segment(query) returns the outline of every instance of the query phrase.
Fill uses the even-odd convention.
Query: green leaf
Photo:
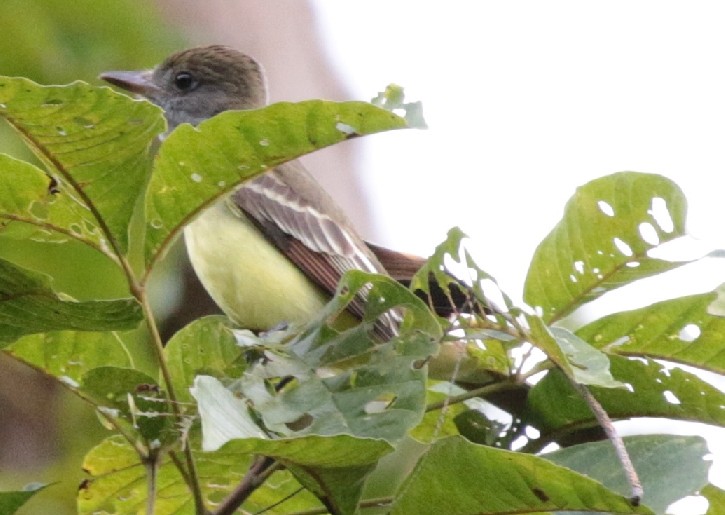
[[[32,497],[38,492],[44,489],[46,485],[38,483],[33,483],[26,486],[23,490],[17,491],[0,491],[0,515],[10,515],[14,513]]]
[[[90,451],[84,459],[83,466],[90,476],[78,491],[78,510],[80,514],[89,514],[104,511],[111,513],[135,513],[144,511],[146,503],[146,471],[133,447],[119,436],[114,436],[105,440]],[[203,494],[208,506],[213,502],[217,504],[235,488],[251,463],[251,457],[232,448],[208,453],[195,452],[195,460]],[[277,471],[250,498],[242,507],[246,512],[255,513],[281,501],[281,509],[285,512],[293,512],[320,506],[319,502],[310,494],[304,491],[298,492],[300,485],[288,471]],[[157,477],[157,498],[155,515],[165,515],[194,514],[193,500],[185,482],[171,461],[166,458],[159,466]],[[350,442],[344,442],[337,447],[341,452]],[[190,444],[195,447],[195,441],[192,437]],[[321,447],[328,451],[329,447]]]
[[[146,198],[147,226],[146,254],[149,266],[162,255],[169,243],[185,223],[206,205],[234,188],[238,184],[280,164],[310,152],[356,136],[405,127],[405,121],[392,113],[363,102],[335,102],[312,100],[296,103],[279,103],[257,110],[225,112],[194,127],[184,124],[178,127],[161,146]]]
[[[228,442],[235,439],[258,438],[263,439],[267,436],[252,416],[244,400],[236,396],[214,377],[206,376],[196,376],[191,392],[196,401],[202,426],[202,450],[207,451],[215,451]]]
[[[246,455],[257,454],[273,457],[285,465],[304,486],[331,505],[337,507],[339,513],[353,513],[362,493],[364,480],[373,469],[380,458],[394,449],[390,444],[381,439],[357,438],[348,435],[328,436],[309,435],[297,438],[270,439],[248,438],[231,441],[223,447],[222,451],[231,452],[237,455]]]
[[[716,515],[725,513],[725,491],[714,485],[710,484],[701,490],[700,494],[707,499],[709,504],[708,510],[705,515]]]
[[[433,254],[413,277],[410,286],[412,290],[420,290],[430,295],[431,291],[430,287],[432,282],[439,286],[449,298],[453,298],[452,285],[470,284],[470,291],[466,292],[469,296],[475,297],[468,300],[477,302],[482,311],[486,311],[495,316],[499,324],[506,325],[506,319],[500,316],[503,311],[515,316],[522,310],[515,306],[509,296],[499,288],[498,283],[494,277],[479,267],[463,244],[467,236],[460,228],[455,227],[449,230],[446,240],[437,246]],[[498,305],[492,302],[490,298],[494,294],[504,305]],[[458,277],[465,271],[467,275],[463,283]],[[448,263],[453,263],[457,266],[451,270]]]
[[[83,469],[91,476],[78,488],[78,514],[87,514],[104,512],[111,513],[143,513],[145,508],[147,493],[146,467],[142,465],[136,450],[121,437],[117,435],[106,439],[91,450],[83,460]],[[156,480],[159,494],[155,511],[158,515],[176,513],[193,513],[193,500],[184,482],[177,469],[167,463],[159,467]]]
[[[338,293],[319,315],[301,334],[285,345],[270,346],[248,370],[240,381],[240,389],[269,431],[285,436],[311,434],[329,435],[340,434],[398,440],[421,419],[425,405],[425,361],[435,350],[440,328],[434,316],[414,294],[389,277],[350,270],[343,278],[338,288]],[[362,323],[339,333],[330,326],[356,294],[363,290],[367,291],[368,300]],[[399,336],[382,344],[371,335],[377,318],[392,309],[406,308],[406,313]],[[279,392],[269,386],[286,377],[295,380]],[[325,368],[326,374],[318,374],[319,368]]]
[[[325,506],[329,512],[344,515],[359,514],[358,505],[361,498],[365,480],[375,467],[374,465],[354,467],[316,468],[312,470],[292,465],[288,468],[303,485],[320,499],[324,501]]]
[[[128,350],[116,332],[88,332],[60,331],[25,336],[6,348],[6,353],[54,377],[71,386],[79,383],[84,374],[90,370],[102,366],[131,367],[132,363]]]
[[[429,362],[429,377],[448,381],[455,374],[456,381],[472,384],[487,384],[494,378],[509,375],[512,364],[507,352],[508,344],[517,338],[503,331],[509,328],[509,319],[503,313],[515,318],[520,311],[499,287],[496,279],[478,266],[464,247],[464,241],[467,237],[457,226],[449,230],[445,241],[437,246],[433,253],[411,279],[410,290],[424,292],[429,298],[440,297],[439,305],[447,302],[451,307],[467,303],[470,307],[466,317],[458,317],[452,324],[449,319],[442,322],[448,332],[453,329],[454,333],[446,336],[437,353]],[[497,305],[488,298],[491,293],[502,300],[504,305]],[[492,321],[480,315],[487,314],[495,318],[495,324],[492,328]],[[435,293],[439,288],[440,294]]]
[[[273,457],[287,463],[313,468],[335,468],[356,467],[374,464],[383,456],[392,451],[393,447],[382,439],[364,438],[358,438],[348,435],[327,436],[321,435],[309,435],[304,437],[292,438],[272,439],[249,438],[230,441],[221,450],[238,454],[260,454]]]
[[[405,102],[404,90],[401,86],[394,84],[389,84],[383,92],[379,92],[377,96],[371,100],[372,104],[401,115],[406,121],[410,128],[426,129],[427,125],[424,119],[421,102]]]
[[[236,379],[240,377],[245,367],[243,356],[244,349],[237,345],[234,337],[230,329],[228,318],[221,316],[209,316],[197,320],[188,325],[175,334],[167,344],[165,349],[169,370],[177,397],[180,402],[188,402],[193,399],[188,389],[194,384],[194,378],[198,375],[207,375],[222,379]]]
[[[92,369],[82,376],[78,390],[81,396],[93,403],[105,417],[118,421],[125,421],[127,426],[133,427],[148,442],[157,441],[153,445],[173,441],[175,434],[172,430],[172,412],[167,400],[159,389],[154,379],[135,369],[105,366]]]
[[[82,239],[94,241],[109,254],[126,254],[128,247],[128,228],[136,203],[142,192],[150,169],[149,147],[155,136],[164,130],[165,124],[160,109],[147,102],[135,101],[106,87],[100,88],[79,82],[64,86],[41,86],[27,79],[0,77],[0,114],[18,131],[29,146],[48,168],[48,172],[55,180],[56,195],[67,196],[66,204],[74,203],[89,211],[74,221],[66,217],[67,211],[60,209],[53,220]],[[4,173],[21,174],[30,170],[15,167]],[[81,230],[73,230],[76,224]]]
[[[647,252],[684,234],[686,201],[681,191],[672,181],[657,175],[628,172],[623,172],[594,180],[579,188],[567,204],[563,218],[536,249],[526,279],[524,296],[527,303],[542,310],[544,320],[549,323],[560,319],[582,305],[599,297],[604,293],[639,279],[670,270],[683,264],[649,257]]]
[[[624,389],[616,389],[591,387],[591,391],[613,420],[635,417],[661,417],[695,421],[724,426],[725,422],[725,394],[692,374],[676,368],[672,369],[654,361],[610,356],[611,371],[614,378],[626,384]],[[558,371],[552,370],[530,390],[528,401],[530,421],[545,434],[566,428],[573,429],[593,426],[597,424],[589,408],[565,377]]]
[[[593,385],[609,388],[616,388],[624,386],[612,378],[610,371],[610,364],[607,355],[596,349],[566,329],[555,327],[548,327],[541,318],[531,315],[525,315],[530,327],[530,339],[532,344],[544,352],[566,375],[579,384]]]
[[[566,511],[579,510],[624,513],[653,513],[645,507],[633,507],[626,498],[610,491],[597,482],[538,457],[473,444],[460,437],[449,437],[436,443],[422,457],[402,487],[392,509],[391,514],[430,514],[453,513],[460,515],[472,514],[537,513],[544,511]]]
[[[713,371],[721,374],[725,373],[725,319],[719,313],[720,291],[703,294],[694,295],[656,303],[640,309],[617,313],[599,319],[579,329],[576,334],[598,348],[604,349],[608,352],[626,355],[643,356],[677,362]]]
[[[569,361],[576,383],[607,388],[617,388],[624,387],[623,383],[615,380],[610,373],[610,363],[607,355],[593,347],[573,333],[563,328],[551,326],[550,331]]]
[[[692,436],[648,435],[624,438],[625,445],[642,483],[644,494],[643,502],[656,513],[664,513],[669,505],[685,496],[693,495],[707,484],[708,472],[711,463],[705,460],[708,450],[704,438]],[[631,492],[624,472],[610,441],[599,441],[570,447],[547,454],[545,458],[557,464],[579,472],[599,481],[606,487],[625,496]]]
[[[141,308],[135,300],[129,299],[77,302],[63,298],[52,290],[50,277],[22,268],[0,258],[0,347],[25,335],[60,330],[101,331],[134,329],[142,319]]]
[[[88,209],[68,195],[61,194],[57,191],[52,179],[44,172],[30,164],[0,153],[0,230],[7,232],[9,227],[16,228],[17,223],[25,223],[33,226],[34,230],[28,233],[23,233],[22,237],[40,241],[62,242],[70,238],[77,239],[113,257],[108,241]]]
[[[427,411],[424,415],[422,421],[410,432],[410,436],[421,442],[430,442],[441,437],[460,434],[454,419],[465,413],[474,412],[481,413],[474,409],[468,409],[464,403],[454,403],[445,407],[445,409]],[[430,385],[427,390],[426,404],[441,402],[450,397],[464,392],[465,391],[451,383],[445,382],[441,382]]]
[[[205,449],[234,450],[241,453],[255,453],[278,458],[309,489],[341,513],[353,513],[361,494],[365,479],[381,456],[391,451],[393,447],[385,440],[398,440],[420,420],[425,404],[425,360],[435,349],[435,340],[440,337],[440,327],[432,314],[414,294],[390,278],[353,270],[343,277],[336,296],[301,333],[271,333],[266,340],[250,340],[246,353],[255,359],[239,381],[226,391],[221,382],[211,377],[197,377],[193,392],[199,407]],[[402,307],[405,311],[400,336],[382,343],[371,335],[379,317]],[[336,319],[361,290],[366,292],[367,300],[361,323],[343,332],[334,329]]]

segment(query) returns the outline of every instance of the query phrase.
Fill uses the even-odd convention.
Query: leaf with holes
[[[710,463],[706,458],[709,451],[703,438],[692,436],[658,435],[648,435],[624,438],[624,443],[640,478],[645,493],[644,500],[647,506],[657,513],[665,513],[668,506],[679,499],[694,494],[706,485]],[[604,486],[623,495],[629,495],[630,489],[624,471],[611,443],[607,441],[599,441],[569,447],[545,455],[546,459],[586,475],[601,482]]]
[[[184,124],[177,128],[161,146],[146,198],[147,224],[146,254],[148,262],[153,263],[164,251],[183,225],[206,205],[232,190],[236,185],[280,164],[316,150],[358,136],[407,127],[405,120],[390,112],[363,102],[335,102],[313,100],[296,103],[277,103],[261,109],[223,113],[194,127]]]
[[[207,376],[198,376],[192,392],[196,399],[202,421],[203,449],[214,451],[220,449],[240,455],[261,455],[273,457],[283,463],[304,485],[318,496],[326,499],[328,506],[338,506],[338,513],[353,513],[362,493],[363,480],[372,470],[379,459],[394,448],[385,440],[370,438],[358,438],[348,435],[328,436],[310,435],[298,437],[275,439],[267,437],[257,424],[242,400],[236,397],[217,380]]]
[[[348,434],[397,441],[421,419],[425,405],[426,359],[435,352],[440,328],[434,316],[412,292],[388,277],[351,270],[342,279],[337,294],[312,323],[289,344],[274,347],[270,345],[242,377],[239,388],[269,431],[285,436]],[[362,323],[340,333],[328,325],[362,289],[367,291],[368,301]],[[406,312],[400,335],[386,342],[377,341],[371,334],[378,316],[403,306]],[[270,390],[267,385],[284,377],[294,378],[293,383],[279,391]],[[322,368],[328,373],[317,373]]]
[[[531,306],[540,308],[547,323],[559,320],[580,306],[597,298],[604,293],[639,279],[670,270],[685,263],[660,260],[648,256],[649,251],[684,234],[686,202],[683,192],[671,181],[658,175],[629,172],[623,172],[594,180],[579,188],[567,204],[563,218],[536,249],[525,283],[525,301]]]
[[[41,86],[27,79],[0,77],[0,116],[6,119],[47,167],[48,174],[54,178],[53,194],[69,197],[57,207],[48,206],[48,194],[41,191],[43,186],[34,167],[12,166],[2,172],[23,181],[31,181],[40,197],[31,199],[32,205],[19,205],[15,215],[35,217],[47,207],[50,225],[56,224],[70,235],[97,246],[110,255],[126,253],[128,248],[128,228],[136,203],[144,188],[151,164],[149,149],[154,137],[165,129],[160,109],[147,102],[135,101],[106,87],[100,88],[79,82],[64,86]],[[81,213],[76,220],[69,219],[73,209]],[[22,213],[30,208],[32,213]]]
[[[21,233],[21,237],[41,241],[60,242],[73,237],[113,257],[107,238],[102,232],[96,220],[88,209],[69,195],[61,194],[54,182],[46,173],[33,165],[6,155],[0,155],[0,230],[7,235],[10,231],[22,229],[18,224],[24,224],[32,230]]]
[[[112,418],[116,422],[136,431],[148,442],[155,442],[154,445],[172,442],[177,435],[173,428],[172,410],[153,378],[135,369],[105,366],[90,369],[82,376],[77,393],[94,405],[108,418]]]
[[[644,356],[657,359],[663,359],[705,369],[722,374],[725,373],[725,321],[720,303],[721,291],[683,297],[653,304],[647,307],[606,316],[583,327],[576,332],[579,336],[598,348],[621,355]]]
[[[725,394],[692,374],[676,368],[671,368],[651,360],[629,359],[617,356],[610,356],[611,371],[615,379],[625,384],[626,388],[605,388],[591,387],[591,391],[613,420],[636,417],[659,417],[695,421],[725,426]],[[540,430],[545,439],[547,434],[571,432],[596,426],[596,421],[590,409],[560,371],[552,370],[530,390],[528,401],[528,421]]]

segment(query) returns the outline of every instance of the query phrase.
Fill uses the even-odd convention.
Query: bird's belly
[[[265,238],[252,222],[245,217],[236,215],[226,206],[224,201],[218,201],[184,229],[185,242],[192,265],[203,285],[220,308],[236,323],[245,328],[260,330],[269,329],[281,323],[303,323],[308,321],[325,305],[326,297],[302,272]]]

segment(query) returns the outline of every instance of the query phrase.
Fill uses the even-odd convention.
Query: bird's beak
[[[159,88],[152,82],[152,70],[143,70],[141,71],[111,71],[100,74],[99,78],[130,92],[148,98],[152,98],[159,92]]]

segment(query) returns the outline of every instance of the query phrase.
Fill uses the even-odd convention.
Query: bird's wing
[[[330,295],[334,294],[342,274],[351,269],[358,269],[369,272],[387,274],[385,269],[364,242],[356,233],[342,211],[301,165],[294,161],[282,165],[244,184],[230,197],[235,207],[242,210],[274,245],[315,283]],[[375,328],[381,337],[389,337],[397,333],[398,314],[393,313],[384,318]],[[350,311],[358,317],[362,317],[364,298],[356,298],[349,307]]]

